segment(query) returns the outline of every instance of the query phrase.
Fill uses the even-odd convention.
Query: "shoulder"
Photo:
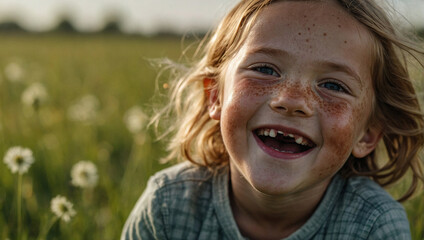
[[[188,162],[183,162],[158,172],[151,177],[141,199],[144,199],[143,203],[149,203],[156,205],[160,205],[163,211],[168,210],[167,214],[173,210],[182,210],[183,206],[187,205],[187,208],[190,208],[190,204],[208,204],[210,201],[202,201],[205,199],[210,199],[212,192],[212,179],[214,174],[213,170],[206,167],[198,166]]]
[[[181,239],[189,232],[195,232],[195,229],[200,228],[195,224],[201,224],[201,219],[204,219],[213,206],[211,201],[212,193],[212,184],[214,175],[217,170],[210,168],[195,165],[189,162],[184,162],[160,171],[155,174],[150,178],[146,188],[136,204],[127,220],[121,239],[166,239],[171,236],[174,239]]]
[[[196,165],[189,162],[184,162],[158,172],[149,179],[149,190],[155,201],[159,202],[163,205],[167,204],[167,208],[180,208],[182,204],[190,205],[191,204],[208,204],[210,201],[203,201],[206,199],[210,199],[212,192],[212,182],[214,174],[214,169],[209,168]]]
[[[392,196],[376,183],[370,179],[365,177],[352,177],[347,180],[346,185],[343,196],[345,202],[348,202],[350,207],[354,209],[359,208],[368,212],[372,212],[378,215],[386,213],[388,211],[397,210],[395,212],[404,213],[404,209],[402,205],[398,202],[392,198]]]
[[[349,223],[344,227],[354,230],[356,227],[356,234],[360,233],[360,238],[367,239],[410,239],[410,233],[408,220],[403,206],[395,200],[381,187],[376,183],[370,179],[365,177],[353,177],[346,180],[346,184],[341,196],[339,208],[343,213],[342,222]]]

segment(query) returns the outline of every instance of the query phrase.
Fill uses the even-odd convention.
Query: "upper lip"
[[[310,144],[315,146],[316,145],[315,143],[310,136],[303,132],[297,129],[284,126],[280,125],[264,125],[257,127],[252,131],[255,132],[256,132],[261,129],[274,129],[278,131],[284,132],[286,134],[290,134],[300,136],[308,141]]]

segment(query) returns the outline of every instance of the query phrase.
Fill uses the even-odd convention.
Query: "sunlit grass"
[[[148,39],[110,35],[101,36],[63,35],[5,35],[0,37],[0,152],[2,156],[10,146],[19,145],[33,149],[35,162],[23,179],[22,188],[22,205],[23,239],[36,239],[51,221],[50,201],[57,195],[65,196],[73,202],[76,214],[70,222],[56,221],[49,231],[47,236],[55,236],[61,239],[118,239],[123,224],[136,200],[142,192],[148,178],[152,173],[165,166],[157,163],[161,155],[160,143],[154,142],[150,131],[144,128],[135,134],[127,129],[124,120],[124,116],[127,110],[135,106],[144,109],[152,96],[157,70],[153,68],[149,62],[150,58],[167,57],[178,59],[183,48],[179,39]],[[0,239],[16,239],[17,218],[16,189],[18,185],[15,177],[3,164],[0,168]],[[81,161],[91,161],[98,167],[98,185],[89,189],[82,189],[72,184],[71,173],[72,166]],[[27,93],[23,99],[22,95],[34,83],[44,87],[43,97],[31,103],[34,97]]]
[[[0,153],[2,157],[9,148],[16,145],[27,147],[33,151],[35,162],[22,179],[22,239],[34,239],[45,234],[48,239],[118,239],[126,218],[144,188],[148,178],[156,171],[167,166],[157,163],[164,151],[161,143],[154,141],[152,131],[145,128],[145,114],[150,113],[147,104],[153,95],[155,82],[158,70],[151,66],[149,59],[166,57],[177,60],[188,44],[182,44],[180,39],[151,39],[113,35],[0,35]],[[3,163],[0,168],[0,239],[17,239],[17,178]],[[411,224],[414,239],[424,239],[424,196],[420,195],[405,204]],[[82,161],[94,163],[99,178],[87,189],[73,183],[71,173],[73,166]],[[51,200],[60,194],[70,200],[76,213],[69,222],[56,220],[51,208]],[[404,186],[400,184],[390,191],[395,195],[403,191]],[[166,83],[159,86],[166,88]]]

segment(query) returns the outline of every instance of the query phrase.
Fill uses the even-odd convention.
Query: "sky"
[[[209,30],[218,24],[219,21],[232,6],[236,4],[239,0],[0,0],[0,21],[4,21],[11,20],[17,22],[23,27],[35,31],[45,31],[55,26],[64,15],[68,16],[76,28],[81,31],[94,31],[100,29],[104,26],[106,20],[111,16],[120,16],[122,30],[129,33],[137,33],[152,34],[159,30],[171,30],[175,32],[182,33],[201,30]],[[394,3],[397,10],[416,26],[424,26],[424,0],[380,0]]]

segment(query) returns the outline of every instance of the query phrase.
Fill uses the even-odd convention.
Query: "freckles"
[[[240,107],[238,105],[234,104],[233,105],[229,105],[226,111],[233,114],[227,114],[226,117],[225,121],[227,124],[225,128],[225,131],[230,134],[228,135],[231,137],[235,136],[235,131],[237,124],[237,118],[238,120],[241,116],[240,115],[242,111],[240,111]]]
[[[333,117],[342,117],[343,113],[347,112],[348,106],[347,108],[347,104],[342,102],[340,103],[333,103],[325,102],[325,101],[321,99],[319,100],[320,108],[324,110],[324,111],[327,115],[331,115]]]
[[[326,126],[327,132],[330,131],[331,133],[327,139],[327,144],[331,149],[332,154],[333,152],[333,162],[340,162],[340,158],[347,158],[349,154],[350,149],[353,143],[355,125],[359,119],[359,114],[354,113],[360,108],[353,109],[351,114],[347,103],[342,102],[336,103],[330,103],[320,100],[320,108],[324,110],[325,119],[329,120],[325,123],[332,126]]]
[[[301,86],[300,85],[299,83],[286,80],[277,86],[277,92],[280,93],[284,92],[285,96],[286,96],[290,98],[296,98],[300,96],[300,95],[299,91],[295,90],[297,89]]]
[[[247,81],[243,83],[245,84],[240,85],[240,89],[241,95],[245,95],[248,97],[263,97],[263,96],[272,94],[275,87],[273,85],[269,85],[259,84],[252,81]]]
[[[352,128],[343,128],[329,129],[326,131],[332,131],[332,135],[326,139],[326,154],[322,156],[322,159],[325,159],[325,165],[318,166],[317,173],[318,171],[319,176],[325,176],[329,173],[334,173],[342,167],[349,157],[353,142],[353,133]]]
[[[349,121],[349,125],[351,125],[351,126],[343,128],[333,128],[334,136],[330,138],[329,139],[329,143],[332,148],[336,158],[339,159],[343,157],[344,158],[345,158],[350,154],[349,150],[352,146],[353,142],[353,127],[351,127],[353,123],[352,121]],[[343,159],[343,161],[345,160],[347,159]]]
[[[286,80],[280,84],[276,87],[278,95],[283,94],[285,98],[298,98],[302,96],[302,91],[300,90],[301,86],[301,84],[300,83]]]
[[[240,119],[247,119],[251,113],[251,109],[256,107],[254,106],[261,103],[260,98],[261,97],[272,94],[274,90],[275,86],[261,84],[256,81],[251,81],[248,80],[239,82],[239,84],[235,85],[230,96],[227,99],[221,122],[221,128],[225,133],[227,140],[236,141],[239,136],[236,136],[236,129],[239,128]]]
[[[312,102],[317,102],[319,101],[319,97],[315,94],[311,87],[307,87],[305,90],[305,92],[306,96],[305,96],[307,100],[306,103],[308,109],[313,109],[313,105]]]
[[[220,124],[222,137],[226,148],[230,155],[235,154],[242,154],[237,152],[237,147],[240,143],[240,140],[244,138],[240,133],[240,124],[239,126],[240,119],[244,119],[247,111],[243,111],[243,107],[238,104],[242,99],[240,96],[234,96],[231,102],[233,103],[223,106],[221,119]]]
[[[285,97],[283,98],[294,99],[303,99],[308,109],[312,109],[313,107],[313,102],[317,100],[319,98],[318,97],[314,92],[310,86],[305,86],[298,82],[296,82],[285,80],[274,89],[277,89],[277,94],[281,94]]]

